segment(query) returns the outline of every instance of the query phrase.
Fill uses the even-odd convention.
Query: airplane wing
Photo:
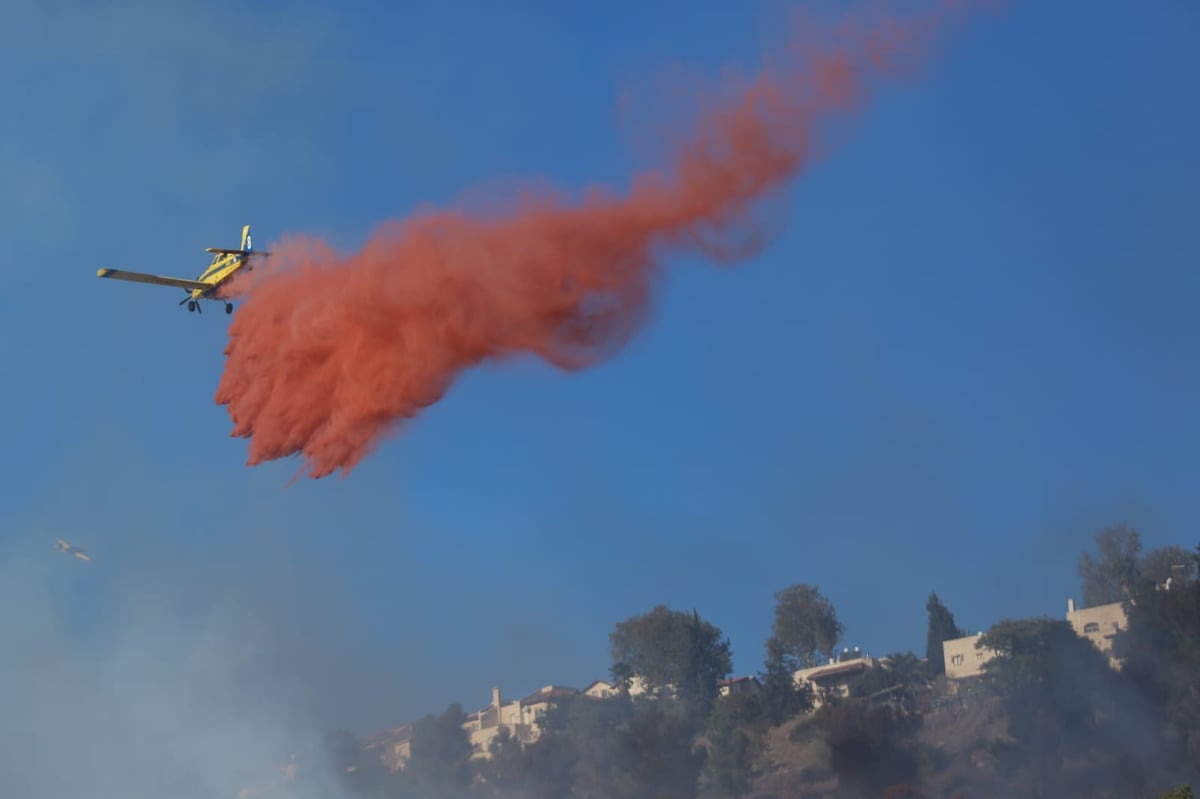
[[[196,289],[205,290],[212,288],[211,284],[193,280],[159,276],[136,272],[132,272],[106,268],[102,268],[97,271],[98,277],[107,278],[112,278],[143,283],[180,288],[191,291]]]
[[[265,251],[242,249],[236,249],[214,248],[210,247],[205,249],[206,252],[217,254],[238,254],[252,256],[269,256],[271,252]]]
[[[86,553],[79,551],[72,553],[75,557],[86,561],[90,561],[92,559]]]

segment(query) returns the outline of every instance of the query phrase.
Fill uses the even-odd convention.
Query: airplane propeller
[[[201,308],[200,302],[196,301],[193,306],[190,306],[190,310],[193,309],[198,313],[202,313]],[[192,300],[192,296],[189,292],[177,305],[181,305]]]

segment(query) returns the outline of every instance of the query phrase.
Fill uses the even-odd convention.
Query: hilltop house
[[[504,701],[499,687],[492,688],[492,702],[485,708],[467,715],[462,727],[467,734],[473,750],[471,759],[486,759],[491,757],[490,744],[505,729],[522,744],[537,740],[542,731],[546,712],[559,701],[580,694],[577,688],[547,685],[520,700]],[[364,749],[376,754],[388,770],[397,771],[403,769],[411,756],[412,723],[407,723],[367,736],[363,742]],[[604,696],[595,682],[588,689],[596,689],[596,695]]]
[[[856,651],[853,657],[844,656],[840,659],[831,661],[827,664],[798,670],[792,675],[797,686],[809,685],[812,689],[814,712],[828,699],[835,696],[848,697],[851,685],[869,669],[876,665],[876,661],[868,655]]]
[[[1076,634],[1089,640],[1108,657],[1111,668],[1120,669],[1121,661],[1113,655],[1113,640],[1116,635],[1127,628],[1127,619],[1123,603],[1117,602],[1080,609],[1076,609],[1073,598],[1068,598],[1066,620],[1070,623]],[[946,677],[955,682],[983,674],[983,665],[996,656],[995,652],[987,647],[976,648],[975,644],[983,633],[942,642]]]
[[[995,657],[997,652],[987,647],[978,648],[976,645],[983,633],[979,632],[974,635],[943,641],[944,670],[947,678],[953,682],[981,675],[983,671],[983,665]]]
[[[582,694],[587,697],[595,699],[603,699],[617,696],[620,692],[620,688],[616,685],[605,680],[596,680],[583,689]]]
[[[742,694],[753,694],[758,692],[762,687],[757,677],[752,675],[726,679],[724,679],[718,682],[718,695],[723,696]]]
[[[522,711],[522,703],[518,700],[503,702],[499,686],[492,688],[492,702],[489,706],[468,715],[463,727],[467,732],[473,748],[472,758],[490,758],[489,745],[499,735],[502,728],[507,729],[512,736],[523,743],[533,740],[534,736],[533,730]]]
[[[392,771],[401,770],[411,755],[411,744],[413,729],[413,723],[407,723],[367,736],[363,741],[363,748],[379,757],[384,766]]]
[[[567,687],[547,685],[524,698],[520,702],[523,723],[529,727],[531,732],[531,740],[536,740],[543,731],[545,715],[551,707],[555,706],[557,702],[580,694],[579,690],[572,687]]]
[[[1122,663],[1113,653],[1113,640],[1118,633],[1127,629],[1128,622],[1123,603],[1117,602],[1084,608],[1076,609],[1073,598],[1068,598],[1066,618],[1077,634],[1088,639],[1103,653],[1108,657],[1110,665],[1115,669],[1120,670]]]

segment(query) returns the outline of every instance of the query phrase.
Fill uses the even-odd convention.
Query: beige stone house
[[[614,697],[621,693],[621,689],[616,685],[605,680],[596,680],[583,689],[582,694],[590,698],[599,699],[604,699]]]
[[[1123,603],[1117,602],[1077,609],[1073,598],[1068,598],[1066,619],[1078,635],[1088,639],[1103,653],[1108,657],[1110,665],[1115,669],[1120,669],[1122,662],[1113,655],[1113,640],[1118,633],[1127,629],[1128,623]]]
[[[572,687],[546,685],[521,700],[504,700],[499,687],[492,688],[492,702],[481,710],[468,714],[462,726],[472,744],[472,759],[485,759],[491,757],[490,746],[504,728],[521,743],[530,743],[540,736],[546,712],[559,701],[581,693]],[[376,754],[384,765],[392,771],[403,769],[411,756],[412,722],[366,736],[363,742],[364,748]],[[589,687],[597,698],[615,695],[616,687],[598,680]]]
[[[489,745],[499,735],[502,728],[506,728],[512,736],[523,743],[532,740],[534,735],[531,725],[526,722],[520,700],[503,701],[499,687],[492,687],[492,702],[489,706],[468,715],[462,729],[467,731],[473,750],[472,758],[490,758]]]
[[[996,652],[988,647],[977,647],[976,645],[983,634],[982,632],[973,635],[944,641],[942,645],[946,678],[953,680],[961,680],[982,675],[984,664],[996,657]]]
[[[543,733],[545,716],[551,707],[556,706],[558,702],[568,699],[580,694],[580,690],[570,687],[547,685],[529,695],[520,701],[523,723],[529,726],[531,733],[531,740],[535,740]]]
[[[847,697],[851,686],[865,671],[875,666],[876,661],[868,655],[835,661],[828,664],[799,670],[793,673],[793,678],[797,686],[807,684],[812,688],[813,698],[813,711],[817,709],[829,698],[834,696]]]

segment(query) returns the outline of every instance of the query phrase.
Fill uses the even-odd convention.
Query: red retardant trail
[[[594,188],[579,202],[529,192],[499,216],[435,210],[381,225],[360,252],[342,258],[319,242],[301,238],[273,246],[272,269],[253,273],[232,290],[245,296],[230,326],[226,366],[215,396],[234,421],[233,436],[250,438],[248,466],[301,453],[312,478],[351,471],[388,433],[442,397],[460,372],[487,360],[532,353],[565,370],[583,369],[615,354],[645,320],[661,254],[688,249],[726,263],[750,256],[763,244],[751,217],[752,206],[797,175],[812,157],[820,122],[859,107],[869,79],[909,67],[922,39],[945,20],[944,7],[917,20],[845,20],[830,29],[803,25],[790,43],[786,58],[708,102],[668,167],[636,176],[626,197]]]

